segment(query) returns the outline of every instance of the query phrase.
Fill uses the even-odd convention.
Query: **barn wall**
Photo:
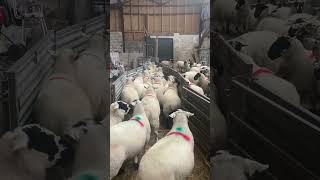
[[[123,50],[123,44],[122,33],[120,32],[110,32],[110,51],[113,52],[122,52]]]
[[[125,40],[136,40],[140,41],[144,40],[144,33],[145,27],[150,35],[173,35],[173,33],[188,34],[198,34],[199,30],[201,10],[201,5],[202,1],[188,0],[178,0],[162,1],[165,2],[169,2],[162,5],[159,5],[151,1],[147,0],[130,0],[123,5],[124,34]],[[114,8],[111,9],[110,24],[111,31],[122,31],[121,9]]]
[[[177,61],[182,60],[192,59],[192,55],[194,48],[194,47],[198,45],[198,35],[186,35],[174,34],[173,40],[174,46],[174,59]]]

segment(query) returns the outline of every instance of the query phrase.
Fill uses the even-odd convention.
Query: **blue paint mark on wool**
[[[91,174],[85,174],[78,176],[77,180],[100,180],[98,176]]]

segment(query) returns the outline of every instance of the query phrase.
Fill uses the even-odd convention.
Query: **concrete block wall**
[[[192,59],[192,56],[193,48],[199,44],[199,40],[198,35],[180,35],[179,33],[175,33],[173,38],[174,50],[174,60],[177,61],[181,60],[182,61],[190,59]]]
[[[144,41],[130,40],[126,40],[125,43],[125,51],[129,53],[143,53],[145,52],[144,48],[145,50],[144,46],[145,42]]]
[[[122,52],[123,50],[123,45],[122,40],[123,42],[122,36],[122,32],[110,32],[110,51],[113,52]]]
[[[121,53],[120,56],[120,60],[123,64],[125,68],[125,70],[130,70],[134,68],[138,67],[138,59],[142,57],[143,57],[143,53],[133,52],[129,52],[131,53]]]

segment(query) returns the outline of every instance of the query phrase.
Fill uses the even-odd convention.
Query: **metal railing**
[[[43,80],[47,78],[52,71],[52,67],[55,60],[49,55],[48,50],[54,50],[58,48],[74,48],[80,52],[85,49],[87,39],[81,35],[81,31],[88,34],[105,31],[105,15],[96,17],[82,23],[68,27],[64,29],[55,32],[51,31],[37,43],[34,47],[27,51],[25,55],[21,58],[7,70],[3,74],[4,76],[1,87],[2,97],[6,97],[6,101],[2,101],[3,113],[2,118],[6,121],[5,130],[11,130],[17,127],[32,121],[31,113],[32,114],[33,105],[40,90]]]

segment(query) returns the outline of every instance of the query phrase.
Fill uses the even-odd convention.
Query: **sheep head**
[[[212,175],[213,179],[221,179],[230,180],[237,179],[246,180],[247,178],[247,173],[250,177],[256,172],[261,172],[267,170],[269,167],[269,165],[262,164],[258,162],[238,156],[233,155],[229,153],[230,152],[223,150],[216,152],[216,156],[211,158],[212,170]]]
[[[131,108],[130,108],[129,104],[126,103],[122,101],[118,101],[113,103],[110,105],[110,111],[114,113],[122,118],[129,112]]]
[[[194,115],[195,114],[185,111],[184,111],[180,109],[178,109],[178,110],[170,114],[169,117],[171,117],[173,119],[173,123],[179,122],[183,122],[187,123],[188,122],[188,118]]]

